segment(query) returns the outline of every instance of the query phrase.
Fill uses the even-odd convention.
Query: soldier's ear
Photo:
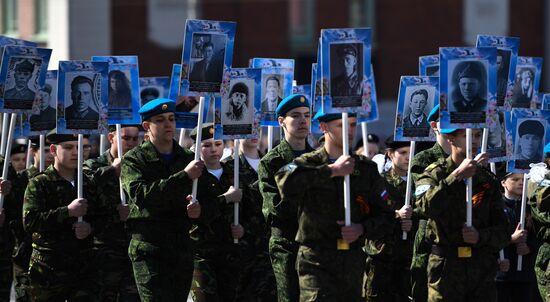
[[[149,125],[150,127],[149,121],[144,121],[143,120],[142,125],[146,132],[148,132],[150,128]]]
[[[56,145],[52,144],[50,146],[50,153],[54,155],[55,157],[56,153]]]

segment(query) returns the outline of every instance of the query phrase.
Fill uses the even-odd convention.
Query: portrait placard
[[[442,128],[459,128],[457,129],[491,127],[492,115],[496,114],[496,47],[454,47],[452,48],[440,48],[440,123]]]
[[[31,112],[22,113],[22,121],[23,119],[22,127],[24,136],[46,135],[50,131],[56,128],[57,118],[56,114],[57,96],[57,91],[58,87],[57,80],[57,70],[50,70],[47,71],[45,83],[38,92],[35,100],[36,105]]]
[[[542,99],[542,103],[541,108],[543,110],[550,110],[550,93],[541,93],[539,94],[543,95],[538,97]]]
[[[400,80],[400,86],[396,111],[395,138],[396,141],[435,141],[435,136],[427,119],[430,112],[439,102],[439,77],[409,76],[402,76]]]
[[[258,68],[232,68],[225,74],[229,78],[223,81],[221,93],[221,98],[216,99],[215,110],[215,139],[258,139],[260,130],[261,106],[261,77],[262,71]]]
[[[363,95],[368,96],[365,98],[371,101],[365,103],[366,110],[358,112],[358,123],[365,122],[373,122],[379,120],[379,115],[377,101],[377,97],[374,70],[372,64],[370,65],[371,70],[370,74],[367,78],[367,81],[363,89]]]
[[[275,112],[278,105],[285,97],[290,95],[292,91],[292,85],[294,73],[294,60],[290,59],[256,58],[252,58],[252,68],[262,68],[261,102],[261,126],[279,126]]]
[[[159,77],[140,77],[139,81],[140,83],[140,106],[142,106],[154,99],[161,98],[168,98],[169,94],[170,84],[170,77],[164,76]]]
[[[108,90],[108,120],[109,124],[141,124],[141,118],[139,114],[140,102],[140,96],[138,56],[93,56],[91,61],[105,62],[109,63]]]
[[[198,96],[210,93],[219,94],[225,69],[231,68],[236,26],[235,22],[200,20],[187,20],[184,35],[181,70],[177,96]]]
[[[511,94],[511,108],[528,108],[535,109],[540,107],[541,101],[538,97],[538,93],[540,85],[540,81],[542,70],[543,58],[537,57],[528,57],[518,56],[517,61],[515,79]]]
[[[36,94],[44,84],[48,66],[52,50],[27,46],[18,46],[8,45],[4,47],[2,59],[2,65],[0,69],[0,111],[11,113],[20,113],[33,110]]]
[[[321,46],[322,78],[328,80],[328,85],[329,89],[324,94],[324,109],[327,112],[352,112],[370,115],[369,110],[372,108],[370,96],[366,88],[371,71],[371,28],[350,28],[346,29],[324,29],[320,32],[322,41]]]
[[[488,128],[487,152],[489,155],[489,162],[501,162],[510,160],[512,152],[512,138],[507,137],[508,133],[507,129],[510,125],[511,114],[503,108],[497,108],[497,113],[490,118],[495,119],[490,123],[491,127]]]
[[[419,75],[422,76],[434,76],[439,77],[439,55],[426,55],[428,56],[423,56],[419,57]]]
[[[520,39],[516,37],[497,36],[489,35],[478,35],[476,45],[478,47],[497,47],[497,56],[496,60],[497,70],[496,88],[497,98],[497,107],[503,107],[507,110],[510,110],[512,101],[511,98],[512,89],[514,85],[518,52]]]
[[[108,100],[108,84],[109,62],[79,61],[60,61],[58,72],[57,133],[66,134],[104,134],[108,132],[108,120],[107,116]]]
[[[34,42],[18,39],[0,35],[0,66],[1,66],[4,47],[8,45],[19,46],[38,47],[38,44]]]
[[[507,171],[515,173],[528,173],[530,169],[529,165],[533,163],[544,162],[544,155],[543,151],[546,143],[550,142],[550,131],[547,131],[550,120],[550,111],[544,110],[538,110],[514,108],[511,113],[510,126],[506,128],[507,132],[511,132],[509,136],[512,138],[511,159],[508,163]]]

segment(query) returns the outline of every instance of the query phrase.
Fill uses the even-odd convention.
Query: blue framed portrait
[[[550,111],[544,110],[513,108],[511,112],[510,127],[505,130],[510,133],[511,141],[510,159],[508,162],[507,171],[515,173],[528,173],[530,169],[530,164],[535,163],[544,162],[544,147],[546,143],[550,142],[550,133],[549,129],[550,115]]]
[[[377,94],[376,90],[374,69],[371,63],[371,70],[370,74],[367,79],[367,81],[363,89],[364,89],[363,93],[367,95],[370,101],[366,105],[366,109],[358,113],[358,123],[365,122],[373,122],[379,120],[379,114],[377,102]]]
[[[232,68],[226,74],[229,78],[222,82],[221,97],[216,99],[215,106],[215,139],[255,139],[259,138],[261,113],[261,82],[262,70],[259,68]]]
[[[450,47],[448,48],[440,48],[440,123],[442,128],[456,128],[460,129],[471,128],[481,128],[490,127],[491,116],[496,114],[496,47]]]
[[[478,47],[497,47],[497,80],[496,84],[497,90],[497,107],[503,107],[507,110],[510,110],[511,106],[511,95],[515,80],[516,68],[520,39],[516,37],[499,36],[489,35],[478,35],[476,45]]]
[[[46,74],[46,79],[44,84],[37,93],[35,101],[36,106],[34,107],[32,111],[22,113],[22,135],[25,136],[46,135],[50,131],[56,128],[57,120],[56,107],[57,109],[57,93],[58,87],[57,80],[58,70],[48,70]]]
[[[108,89],[108,124],[141,124],[141,118],[139,113],[140,103],[140,92],[138,56],[93,56],[91,61],[109,62]]]
[[[432,109],[439,103],[439,77],[411,76],[402,76],[400,80],[400,85],[396,110],[395,137],[395,141],[435,141],[435,135],[432,130],[427,118]]]
[[[352,112],[370,115],[369,111],[372,107],[372,103],[371,94],[367,86],[369,77],[371,76],[371,28],[343,28],[341,29],[322,29],[321,34],[322,41],[321,46],[322,77],[328,81],[328,90],[324,92],[324,102],[323,104],[325,112]]]
[[[511,131],[508,131],[511,126],[511,112],[502,107],[497,109],[496,114],[491,116],[491,121],[489,124],[488,131],[487,152],[489,155],[489,162],[501,162],[510,160],[513,152]]]
[[[6,45],[4,49],[2,57],[2,65],[0,69],[0,111],[8,113],[21,113],[27,111],[32,111],[35,106],[35,102],[36,94],[44,84],[48,66],[52,50],[27,46],[20,46]]]
[[[170,81],[170,77],[166,76],[161,76],[159,77],[140,77],[139,81],[140,83],[140,106],[144,105],[150,101],[157,98],[169,98]]]
[[[539,96],[540,99],[542,99],[541,109],[544,110],[550,110],[550,93],[540,93]]]
[[[534,109],[540,107],[541,101],[538,97],[538,93],[540,85],[540,81],[542,70],[543,58],[537,57],[530,57],[518,56],[517,61],[515,79],[511,94],[511,108],[529,108]]]
[[[19,39],[0,35],[0,66],[1,66],[4,47],[8,45],[17,46],[19,46],[38,47],[38,44],[34,42]]]
[[[422,76],[434,76],[438,77],[439,75],[439,55],[428,55],[426,56],[420,56],[419,59],[419,75]]]
[[[74,60],[76,61],[60,61],[58,71],[57,118],[57,133],[64,134],[103,134],[108,133],[108,84],[109,62],[87,61]]]
[[[184,36],[180,78],[178,90],[178,96],[204,96],[207,94],[219,94],[224,74],[224,70],[231,68],[236,27],[236,22],[201,20],[186,20],[185,31]]]

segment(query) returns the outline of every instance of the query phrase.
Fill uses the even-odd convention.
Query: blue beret
[[[302,94],[295,94],[288,96],[281,101],[278,105],[276,109],[276,115],[279,116],[285,116],[287,112],[295,108],[301,107],[305,107],[310,108],[310,104],[306,96]]]
[[[176,105],[174,100],[163,98],[159,98],[151,101],[147,103],[140,108],[139,113],[143,120],[147,120],[152,117],[159,114],[170,112],[175,112]]]
[[[430,112],[427,118],[427,121],[430,122],[434,121],[435,123],[439,118],[439,104],[435,106],[434,107]]]
[[[452,128],[441,128],[440,131],[441,134],[451,134],[460,129]]]
[[[550,153],[550,143],[548,143],[544,148],[544,154],[546,154]]]
[[[321,122],[328,122],[336,120],[341,119],[342,115],[341,113],[324,113],[323,110],[321,110],[315,115],[314,120]],[[356,117],[356,115],[355,113],[351,113],[347,116],[350,117]]]

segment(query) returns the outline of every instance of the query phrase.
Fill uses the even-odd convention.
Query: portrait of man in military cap
[[[535,72],[536,68],[533,66],[524,66],[519,68],[517,73],[515,82],[513,90],[512,101],[512,107],[517,108],[530,108],[531,101],[533,97],[534,93],[536,93],[534,86]]]
[[[94,98],[94,86],[93,81],[88,77],[83,75],[75,76],[70,83],[70,99],[72,100],[72,104],[65,109],[65,118],[67,122],[67,129],[96,129],[98,125],[99,113],[94,109],[93,104],[95,103]]]
[[[358,43],[347,43],[343,44],[330,44],[330,50],[331,86],[330,88],[331,96],[335,97],[342,96],[361,96],[362,92],[363,71],[362,68],[363,63],[362,58],[362,44]]]
[[[232,86],[230,90],[229,97],[226,101],[222,103],[222,110],[224,113],[222,119],[222,124],[244,124],[251,123],[250,107],[251,100],[253,99],[250,94],[253,91],[243,82],[237,82]]]
[[[487,75],[486,68],[480,61],[462,61],[457,64],[452,72],[451,82],[449,86],[453,90],[448,104],[450,112],[485,112],[487,109],[487,102],[486,98],[487,88]]]
[[[55,96],[55,92],[54,87],[52,87],[51,83],[45,83],[44,87],[38,92],[38,102],[40,110],[37,114],[31,115],[30,120],[31,131],[51,130],[56,127],[56,109],[52,105],[52,95]]]
[[[544,141],[545,133],[545,128],[542,122],[538,120],[529,119],[525,119],[522,121],[518,121],[518,126],[516,134],[515,147],[514,153],[516,162],[514,167],[521,169],[528,169],[530,163],[535,163],[542,162],[543,158]]]
[[[11,88],[6,90],[3,96],[5,100],[32,101],[35,97],[35,91],[29,88],[29,83],[33,75],[35,68],[35,64],[29,60],[25,58],[14,58],[10,60],[11,66],[14,66],[13,77],[14,86]],[[10,82],[9,75],[7,81]]]

